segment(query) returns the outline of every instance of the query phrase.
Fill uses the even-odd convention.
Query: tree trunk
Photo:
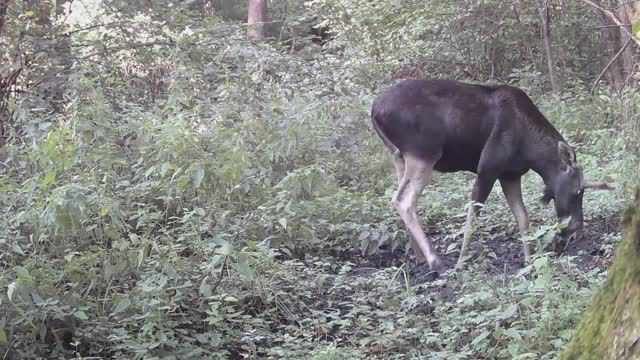
[[[267,0],[249,0],[248,13],[248,18],[247,22],[249,26],[248,32],[248,36],[251,40],[258,41],[265,39],[265,24],[267,20]]]
[[[548,74],[552,89],[554,92],[559,90],[553,57],[552,50],[551,30],[550,25],[550,13],[548,5],[548,0],[539,0],[539,10],[542,21],[542,26],[541,30],[544,46],[548,68]]]
[[[15,80],[14,73],[16,72],[8,74],[5,78],[4,74],[0,73],[0,148],[4,145],[7,137],[5,124],[9,124],[9,119],[11,115],[8,109],[8,104],[11,88],[14,84]],[[9,5],[9,0],[0,0],[0,36],[2,36],[2,30],[4,26],[6,13]]]
[[[638,21],[636,13],[637,4],[628,3],[628,0],[624,0],[618,10],[618,16],[623,24],[630,24],[629,26],[625,26],[626,32],[624,28],[620,28],[620,39],[622,44],[626,43],[629,39],[629,33],[632,31],[631,24]],[[629,78],[633,75],[635,64],[635,52],[636,46],[632,43],[624,49],[621,59],[626,83]]]
[[[3,27],[4,27],[6,11],[7,11],[9,4],[9,0],[0,0],[0,35],[1,37]]]
[[[608,278],[592,299],[591,303],[586,310],[577,331],[562,356],[563,360],[579,360],[640,359],[640,188],[636,193],[635,204],[626,211],[623,217],[623,222],[626,226],[625,236],[617,251],[615,260],[608,273]]]
[[[617,25],[601,10],[608,7],[603,5],[601,1],[593,0],[592,1],[596,6],[591,6],[600,23],[600,30],[602,46],[606,54],[606,58],[604,60],[604,64],[607,64],[610,60],[614,58],[618,51],[620,46],[620,29],[615,26]],[[607,71],[606,76],[612,86],[619,89],[623,86],[624,80],[623,65],[620,58],[616,58]]]
[[[59,77],[56,85],[53,89],[52,100],[63,105],[65,92],[69,91],[69,82],[72,72],[71,68],[73,63],[71,48],[71,37],[61,32],[57,32],[54,29],[51,36],[55,38],[56,43],[55,48],[55,56],[57,64],[60,70]],[[56,0],[55,17],[56,21],[60,21],[66,18],[65,10],[70,0]]]

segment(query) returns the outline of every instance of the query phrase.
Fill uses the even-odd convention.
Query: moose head
[[[569,237],[583,228],[583,197],[585,189],[611,190],[615,188],[606,182],[598,181],[588,181],[584,179],[581,167],[578,165],[575,152],[569,145],[562,141],[558,141],[557,146],[557,165],[553,175],[549,178],[548,182],[545,186],[542,200],[546,205],[553,199],[557,216],[561,222],[569,221],[567,227],[561,230],[562,237]]]

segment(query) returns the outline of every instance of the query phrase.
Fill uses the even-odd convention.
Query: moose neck
[[[531,169],[541,176],[545,185],[549,185],[553,184],[555,178],[562,172],[563,164],[557,150],[557,140],[547,139],[549,140],[544,142],[544,146],[540,143],[537,144],[538,151],[533,152],[532,158],[530,159]]]

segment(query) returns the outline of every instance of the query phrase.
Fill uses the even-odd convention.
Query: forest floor
[[[382,249],[374,255],[364,256],[357,251],[309,256],[304,260],[290,264],[287,279],[278,279],[279,288],[297,301],[282,301],[280,315],[271,328],[273,338],[256,346],[259,350],[262,346],[273,349],[261,354],[269,357],[294,358],[306,353],[288,350],[281,352],[275,349],[290,348],[292,339],[305,338],[313,344],[315,358],[405,358],[410,354],[410,358],[447,359],[456,354],[456,358],[509,358],[503,354],[499,357],[496,350],[483,351],[479,341],[473,341],[470,349],[461,345],[482,336],[483,330],[495,326],[522,328],[517,324],[526,324],[522,300],[524,295],[515,290],[524,278],[532,279],[538,276],[524,270],[521,242],[516,232],[501,226],[495,226],[474,236],[470,244],[471,257],[463,271],[452,270],[458,255],[457,251],[446,253],[452,242],[461,242],[460,237],[453,240],[435,224],[427,224],[427,233],[450,269],[436,278],[425,266],[417,266],[411,251]],[[590,274],[594,278],[605,273],[611,263],[619,237],[611,234],[618,234],[620,230],[618,213],[608,217],[591,219],[579,236],[560,251],[550,255],[557,260],[565,259],[570,265],[554,263],[554,270],[576,279]],[[576,304],[561,304],[559,300],[552,300],[545,305],[538,304],[530,308],[534,314],[554,314],[556,307],[581,307],[577,298],[590,295],[578,295],[576,289],[566,289],[562,296],[575,297]],[[490,314],[502,314],[520,306],[521,320],[492,319]],[[457,321],[475,317],[482,319],[469,323]],[[551,349],[542,350],[538,355],[552,356]],[[539,330],[524,327],[522,333]],[[549,286],[548,292],[563,292]],[[321,350],[327,346],[332,350],[327,353]],[[561,275],[552,281],[560,284]],[[549,321],[553,322],[556,315],[549,315]],[[588,288],[586,280],[579,288]],[[426,346],[433,340],[436,346]],[[461,304],[472,304],[470,309]]]
[[[616,245],[606,239],[607,234],[617,233],[621,230],[619,220],[621,214],[612,214],[608,217],[592,219],[579,234],[568,243],[563,243],[557,246],[554,253],[556,257],[571,257],[574,265],[583,272],[588,272],[596,269],[605,271],[612,263],[614,254],[611,250]],[[513,276],[525,266],[522,250],[522,244],[516,232],[507,232],[499,228],[488,232],[489,236],[474,236],[469,242],[469,252],[472,257],[467,261],[466,265],[484,254],[492,254],[486,258],[492,266],[485,268],[487,272],[495,277]],[[355,250],[349,253],[338,255],[336,261],[348,260],[357,264],[353,271],[353,276],[360,276],[364,273],[369,273],[375,269],[380,270],[392,267],[398,268],[404,265],[408,266],[412,286],[434,281],[438,277],[429,270],[427,265],[416,265],[412,250],[408,252],[397,248],[393,251],[383,249],[375,255],[365,256]],[[448,268],[439,277],[444,278],[454,270],[454,266],[458,259],[458,251],[446,252],[447,248],[454,242],[462,242],[461,237],[454,240],[445,239],[447,234],[439,230],[437,224],[431,224],[426,227],[427,237],[431,239],[437,252]],[[460,222],[458,226],[462,228],[464,223]]]

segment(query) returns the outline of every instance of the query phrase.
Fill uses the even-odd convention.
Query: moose
[[[558,219],[569,224],[559,232],[565,239],[583,228],[582,202],[585,189],[613,189],[612,185],[601,181],[588,181],[584,179],[574,151],[523,90],[507,85],[480,85],[451,80],[427,79],[407,79],[388,87],[374,99],[371,112],[373,128],[392,156],[398,184],[392,202],[411,235],[411,245],[418,264],[428,263],[430,270],[436,272],[444,270],[444,265],[420,225],[416,212],[417,200],[430,180],[434,170],[443,173],[466,171],[476,174],[464,228],[464,236],[456,268],[460,268],[466,258],[471,229],[481,207],[488,197],[496,181],[500,182],[506,200],[522,234],[529,228],[528,214],[522,199],[521,177],[531,169],[540,175],[544,183],[542,200],[546,204],[553,200]],[[530,261],[532,250],[529,244],[523,243],[524,261]]]

